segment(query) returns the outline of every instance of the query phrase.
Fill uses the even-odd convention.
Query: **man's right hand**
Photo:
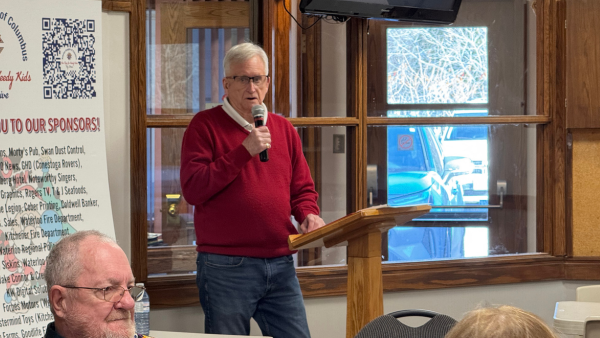
[[[248,151],[253,157],[261,152],[266,149],[271,148],[271,136],[267,126],[262,126],[257,128],[253,128],[249,135],[247,137],[242,143],[242,144]]]

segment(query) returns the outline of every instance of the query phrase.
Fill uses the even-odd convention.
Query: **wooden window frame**
[[[461,122],[492,128],[503,136],[491,138],[487,142],[487,156],[490,160],[486,175],[490,189],[486,194],[491,205],[500,203],[500,195],[493,188],[499,179],[503,179],[511,187],[510,194],[503,196],[501,209],[491,208],[486,211],[486,219],[466,222],[456,221],[414,221],[406,223],[405,226],[425,227],[429,226],[444,227],[485,226],[488,232],[490,253],[494,250],[510,253],[521,253],[530,251],[527,247],[527,220],[528,206],[527,175],[514,176],[510,174],[517,163],[527,163],[526,129],[510,127],[512,123],[533,124],[531,118],[536,119],[540,125],[550,122],[548,118],[537,116],[526,116],[528,75],[524,68],[512,74],[513,81],[520,81],[523,85],[522,91],[523,99],[518,102],[511,102],[513,97],[519,91],[507,93],[504,88],[519,88],[510,84],[502,70],[515,67],[516,60],[514,50],[504,48],[502,54],[494,55],[500,45],[506,47],[512,42],[514,35],[506,32],[507,27],[501,23],[493,25],[467,14],[463,13],[463,20],[458,20],[450,29],[461,29],[469,27],[485,28],[487,38],[486,51],[489,61],[487,72],[490,85],[485,103],[388,103],[388,62],[388,35],[390,30],[401,29],[410,30],[415,29],[432,28],[431,25],[382,20],[373,20],[368,22],[368,47],[369,51],[367,89],[368,115],[367,122],[377,117],[382,125],[393,125],[414,126],[414,118],[386,118],[387,112],[392,111],[443,110],[485,110],[491,114],[511,112],[505,116],[488,115],[493,119],[464,117]],[[387,140],[388,128],[368,128],[368,163],[376,167],[378,177],[388,177],[388,146],[380,140]],[[378,196],[372,199],[374,205],[387,204],[388,181],[384,179],[378,182]],[[438,126],[457,125],[457,118],[424,118],[423,122]],[[516,33],[523,27],[527,27],[529,5],[524,4],[523,26],[514,28]],[[389,256],[387,238],[387,234],[383,236],[382,255],[386,261]],[[525,31],[522,46],[514,45],[511,47],[527,49],[527,36],[530,32]],[[496,12],[481,13],[483,17],[496,21]],[[527,68],[527,52],[520,52],[523,57],[521,67]],[[509,115],[516,113],[513,109],[522,109],[518,112],[525,115]],[[434,29],[449,29],[445,27],[433,26]],[[512,9],[514,4],[509,2],[504,2]],[[511,124],[499,122],[507,119]],[[513,62],[510,67],[504,61]],[[494,8],[501,3],[494,2]],[[509,61],[507,55],[514,59]],[[505,150],[514,149],[510,153]]]
[[[595,257],[572,257],[570,206],[569,153],[567,146],[566,111],[565,106],[566,34],[564,28],[566,0],[536,0],[535,5],[536,16],[537,72],[537,116],[490,116],[478,121],[493,124],[527,123],[537,126],[537,172],[536,179],[538,200],[536,205],[537,223],[537,251],[544,253],[446,261],[383,264],[384,291],[420,290],[554,280],[600,280],[600,259]],[[131,93],[130,110],[131,132],[131,256],[133,273],[138,281],[145,282],[153,301],[153,307],[164,308],[199,305],[195,275],[147,278],[146,213],[146,128],[175,127],[185,128],[190,120],[190,116],[146,116],[145,16],[146,0],[103,1],[103,10],[130,12],[130,73]],[[348,187],[348,211],[366,207],[366,135],[368,126],[391,125],[403,123],[395,119],[367,116],[366,87],[367,28],[365,20],[353,19],[347,24],[348,46],[348,118],[290,118],[291,123],[298,127],[347,126],[349,152],[347,170],[351,181]],[[256,0],[253,8],[262,13],[263,19],[253,21],[254,31],[262,41],[269,56],[272,60],[278,92],[272,91],[265,101],[277,112],[289,111],[291,105],[289,95],[290,19],[284,11],[283,1],[290,7],[291,0]],[[309,297],[345,295],[348,269],[344,266],[328,267],[299,268],[297,272],[304,296]],[[409,123],[419,125],[451,123],[456,125],[473,123],[467,118],[453,118],[449,121],[427,118],[413,118]]]

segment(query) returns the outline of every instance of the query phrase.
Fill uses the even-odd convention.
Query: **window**
[[[395,27],[386,29],[387,84],[387,104],[432,104],[455,103],[459,104],[488,102],[488,56],[487,27],[411,28],[403,28]],[[447,115],[453,112],[438,112]]]
[[[187,203],[181,193],[179,175],[180,152],[182,139],[187,123],[196,112],[222,104],[223,91],[221,83],[223,76],[222,62],[227,49],[250,38],[250,5],[248,1],[224,2],[194,1],[196,2],[151,2],[146,17],[147,64],[146,107],[148,118],[146,137],[146,169],[147,271],[148,277],[195,274],[195,247],[196,237],[193,220],[193,206]],[[152,124],[157,118],[167,122],[167,126]],[[239,15],[223,15],[230,12],[239,13]],[[206,15],[207,11],[216,15]]]
[[[418,260],[455,257],[454,251],[468,258],[510,253],[545,252],[554,255],[565,254],[560,229],[561,211],[553,208],[563,196],[559,188],[551,189],[553,181],[565,185],[552,160],[562,151],[555,148],[554,135],[564,130],[551,119],[557,114],[560,119],[560,96],[552,93],[559,80],[556,74],[562,64],[550,47],[560,43],[558,35],[541,34],[557,24],[559,9],[548,1],[537,1],[537,20],[529,3],[506,1],[464,1],[457,23],[452,28],[485,29],[488,63],[487,82],[474,76],[471,81],[480,85],[474,94],[464,90],[437,97],[432,104],[423,99],[388,100],[386,46],[386,29],[436,29],[389,22],[353,19],[343,25],[331,25],[321,22],[308,31],[297,31],[283,11],[281,2],[186,2],[178,3],[150,2],[149,17],[165,20],[166,15],[153,16],[152,10],[160,7],[167,13],[177,13],[177,6],[249,6],[244,12],[254,13],[245,23],[221,21],[202,28],[191,18],[182,18],[177,24],[146,27],[158,37],[176,36],[171,46],[149,43],[147,59],[164,70],[147,76],[147,90],[157,93],[140,113],[132,95],[132,117],[133,159],[143,160],[132,166],[132,243],[132,258],[136,279],[147,282],[156,307],[197,304],[193,272],[195,256],[188,223],[181,217],[173,228],[181,243],[164,250],[154,250],[156,242],[164,239],[164,232],[159,236],[149,226],[167,225],[172,210],[181,215],[191,212],[175,193],[167,194],[169,186],[178,186],[176,173],[179,134],[191,119],[188,115],[201,108],[200,100],[213,101],[212,93],[202,97],[200,87],[215,84],[199,80],[166,82],[170,79],[183,78],[187,67],[201,69],[200,57],[208,55],[183,46],[208,36],[193,29],[210,29],[211,41],[225,45],[251,26],[248,35],[265,45],[276,75],[266,105],[290,118],[303,139],[306,155],[322,197],[321,206],[325,217],[335,219],[357,209],[387,203],[391,192],[388,175],[407,172],[398,169],[396,162],[388,160],[388,144],[398,145],[400,135],[418,134],[418,142],[429,151],[418,165],[424,175],[436,173],[443,180],[449,165],[466,172],[463,161],[452,163],[452,157],[470,158],[471,172],[453,176],[453,187],[462,188],[464,205],[500,204],[496,181],[506,179],[507,187],[502,210],[475,207],[471,215],[457,206],[439,213],[445,219],[433,218],[416,221],[408,225],[424,230],[411,242],[402,242],[407,236],[384,236],[384,259],[392,261],[414,261],[409,252],[423,252]],[[530,256],[490,257],[483,260],[392,264],[384,265],[384,290],[400,290],[488,284],[561,278],[557,258],[542,254]],[[345,253],[328,249],[304,253],[297,261],[331,266],[299,268],[298,273],[305,296],[341,295],[345,292],[346,275],[344,264]],[[177,58],[188,59],[192,55],[199,60],[188,62],[168,62]],[[481,271],[466,278],[460,273],[465,270]],[[145,63],[133,53],[133,65]],[[306,26],[315,19],[302,17],[301,22]],[[160,115],[156,111],[156,102],[161,102]],[[216,61],[211,51],[211,66]],[[487,101],[482,98],[486,87]],[[209,12],[192,10],[198,14]]]
[[[434,208],[432,212],[416,219],[420,221],[478,221],[482,224],[488,223],[488,209],[459,208],[461,206],[488,205],[488,187],[487,160],[487,126],[476,127],[454,126],[422,127],[394,127],[388,127],[388,205],[397,206],[426,203],[446,208]],[[388,111],[388,117],[411,117],[476,116],[487,115],[487,110],[436,110],[436,104],[488,104],[488,48],[486,27],[415,28],[395,28],[386,28],[387,88],[387,104],[422,104],[425,109],[418,111]],[[388,237],[389,261],[423,260],[441,258],[464,258],[466,253],[479,252],[481,256],[488,256],[487,250],[472,250],[483,241],[488,242],[488,226],[479,226],[478,236],[467,235],[465,231],[471,231],[472,227],[396,227],[389,230]],[[478,132],[479,140],[464,137],[474,130]],[[473,189],[474,182],[478,190]]]
[[[436,27],[377,21],[369,21],[369,42],[368,103],[368,117],[386,117],[387,127],[370,126],[368,164],[376,167],[380,177],[378,198],[372,203],[395,206],[428,203],[434,207],[431,212],[416,219],[407,226],[391,228],[387,234],[387,261],[419,261],[536,252],[535,237],[536,190],[528,181],[536,178],[536,163],[526,159],[536,157],[535,131],[515,118],[515,125],[489,123],[491,116],[523,115],[532,114],[536,99],[526,96],[527,91],[535,91],[535,84],[529,79],[525,52],[534,52],[530,45],[532,35],[523,24],[531,14],[526,7],[517,8],[510,2],[492,2],[496,12],[486,8],[484,15],[480,6],[474,2],[464,2],[456,23],[450,27]],[[470,124],[453,124],[453,120],[458,118]],[[506,222],[509,218],[515,225],[507,227]],[[522,18],[521,24],[516,24],[514,17]],[[512,24],[511,30],[502,30]]]

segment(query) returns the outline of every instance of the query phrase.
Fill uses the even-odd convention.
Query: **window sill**
[[[491,285],[556,280],[600,280],[600,257],[590,257],[572,258],[556,257],[546,254],[521,254],[483,258],[428,262],[408,263],[384,263],[382,268],[384,292],[440,289],[458,287]],[[181,276],[158,277],[149,278],[146,284],[152,301],[153,308],[169,308],[199,305],[198,294],[194,275],[179,275]],[[297,274],[305,298],[345,295],[347,286],[347,266],[326,266],[324,267],[315,267],[297,268]]]

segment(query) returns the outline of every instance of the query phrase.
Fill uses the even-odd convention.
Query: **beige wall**
[[[102,56],[104,84],[104,109],[106,126],[105,130],[110,194],[117,240],[130,257],[130,182],[129,167],[130,159],[129,132],[130,128],[129,117],[129,104],[130,100],[129,81],[129,17],[128,13],[111,12],[102,14],[103,34],[103,52]]]

